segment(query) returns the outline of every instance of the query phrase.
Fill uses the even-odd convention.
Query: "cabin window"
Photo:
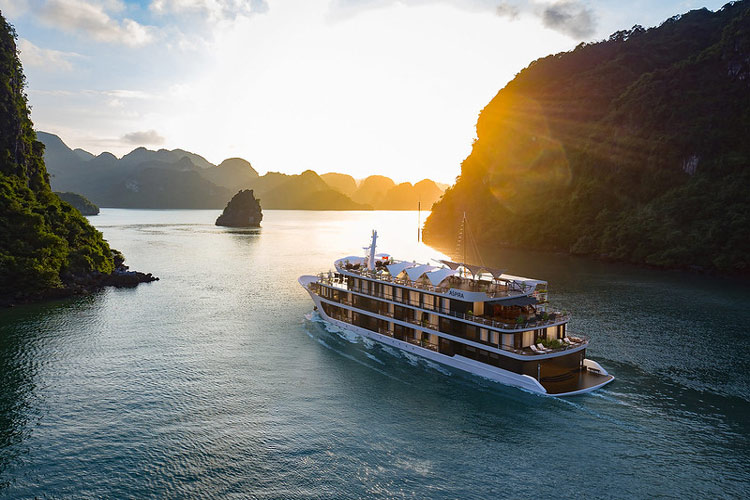
[[[387,315],[389,311],[389,304],[385,302],[381,301],[377,301],[378,305],[378,314],[383,315]]]
[[[552,340],[557,339],[558,331],[558,327],[556,326],[552,326],[554,327],[548,327],[546,330],[546,336],[547,340]]]
[[[534,344],[535,336],[535,332],[533,331],[526,331],[522,333],[522,341],[521,346],[523,347],[527,347],[533,344]]]
[[[484,302],[474,302],[473,307],[473,314],[476,316],[480,316],[484,315]]]
[[[491,338],[490,342],[495,345],[499,345],[499,333],[494,331],[491,332]]]
[[[489,340],[489,334],[488,330],[484,328],[480,328],[480,340],[484,342],[488,342]]]
[[[452,333],[452,331],[450,327],[450,320],[447,320],[449,319],[443,317],[439,317],[439,327],[440,331],[448,333]]]
[[[406,321],[407,312],[406,309],[400,306],[395,306],[394,309],[394,315],[395,319],[403,321]]]
[[[506,333],[502,334],[502,342],[503,346],[511,348],[514,347],[514,334],[504,334]]]
[[[468,303],[463,301],[450,299],[450,310],[453,312],[462,313],[466,313],[468,310]]]

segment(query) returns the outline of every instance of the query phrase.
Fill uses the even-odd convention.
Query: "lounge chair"
[[[537,349],[541,351],[542,352],[547,352],[551,350],[552,349],[545,348],[543,344],[539,343],[537,344],[536,345]]]
[[[546,351],[538,349],[535,345],[534,346],[533,344],[529,346],[533,352],[538,354],[542,354]]]
[[[567,345],[572,345],[572,343],[569,338],[566,337],[562,339],[563,343]]]

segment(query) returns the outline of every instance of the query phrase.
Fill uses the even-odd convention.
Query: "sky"
[[[573,48],[580,43],[606,39],[612,32],[636,25],[655,26],[671,16],[697,8],[719,9],[726,1],[696,0],[98,0],[0,0],[0,11],[16,28],[21,58],[27,78],[27,92],[36,129],[59,135],[72,148],[83,148],[97,155],[105,150],[120,156],[137,147],[184,149],[200,154],[216,164],[229,157],[247,158],[259,172],[342,172],[361,178],[374,174],[386,175],[399,182],[415,182],[424,178],[452,184],[472,146],[478,114],[499,90],[534,59]]]

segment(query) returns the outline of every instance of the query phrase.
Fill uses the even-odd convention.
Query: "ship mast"
[[[466,242],[468,235],[466,225],[467,220],[466,219],[466,214],[464,211],[463,216],[462,226],[463,240],[463,260],[465,271],[466,269],[467,259],[466,246]]]
[[[421,197],[418,201],[418,218],[417,237],[417,241],[420,242],[420,237],[421,217]]]
[[[369,248],[369,257],[367,267],[371,271],[375,269],[375,263],[374,265],[375,259],[376,246],[377,236],[377,231],[373,229],[372,234],[372,239],[371,244]]]
[[[464,212],[461,224],[459,230],[456,252],[456,254],[460,259],[462,256],[462,266],[464,269],[464,276],[466,272],[467,256],[467,240],[468,236],[466,224],[467,222],[466,213]]]

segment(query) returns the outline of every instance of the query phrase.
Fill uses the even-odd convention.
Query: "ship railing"
[[[452,311],[439,311],[444,314],[467,320],[473,322],[485,325],[508,330],[525,330],[536,329],[550,325],[566,322],[570,320],[570,315],[559,312],[554,313],[549,315],[547,319],[537,319],[529,321],[525,321],[510,323],[500,321],[482,316],[476,316],[471,314]]]
[[[353,287],[346,290],[361,293],[374,298],[380,298],[422,309],[431,312],[443,314],[461,319],[495,328],[507,330],[525,330],[542,328],[551,325],[567,322],[571,319],[571,315],[565,312],[555,311],[548,313],[546,318],[527,319],[520,322],[505,322],[484,316],[480,316],[450,310],[434,304],[422,303],[407,298],[399,297],[381,292],[372,294],[367,288],[361,287]],[[322,284],[332,284],[328,278],[323,276],[321,280]]]
[[[483,345],[518,354],[532,356],[536,356],[540,354],[531,350],[530,347],[517,348],[503,344],[498,344],[474,338],[469,338],[463,335],[455,335],[461,338],[473,341]],[[588,344],[588,338],[579,334],[570,334],[566,337],[573,342],[569,344],[561,340],[561,346],[553,349],[547,349],[544,353],[559,352],[580,347]],[[387,311],[370,311],[384,316],[400,320],[439,332],[439,326],[425,321],[419,321],[413,318],[396,318],[394,314]],[[406,340],[413,344],[422,346],[438,352],[438,346],[429,342],[407,338]],[[379,333],[392,337],[394,336],[394,331],[388,328],[381,327],[377,329]],[[331,314],[333,318],[346,322],[350,322],[346,315],[335,312]],[[339,302],[349,305],[352,305],[350,301],[343,300]],[[454,335],[454,333],[448,332],[444,332]]]
[[[409,337],[404,338],[408,343],[429,349],[438,352],[438,345],[429,342],[425,340],[417,339]]]
[[[424,320],[419,320],[415,318],[407,318],[406,321],[412,324],[437,331],[439,331],[439,325],[432,323],[429,322],[423,319]]]
[[[437,293],[444,294],[452,288],[460,289],[465,291],[484,292],[491,298],[514,295],[524,291],[505,285],[500,285],[485,283],[477,283],[477,281],[460,278],[458,283],[454,283],[453,287],[437,286],[422,282],[416,282],[409,280],[394,277],[388,274],[386,275],[360,268],[361,269],[347,269],[348,272],[380,281],[386,282]]]
[[[379,328],[378,331],[378,333],[388,336],[393,337],[394,335],[394,331],[387,328]]]

